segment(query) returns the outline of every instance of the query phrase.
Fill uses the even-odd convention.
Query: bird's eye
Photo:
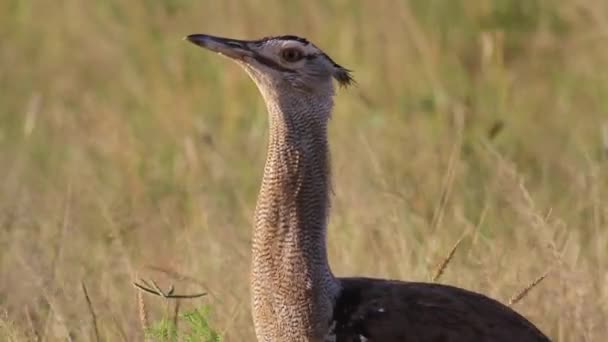
[[[289,62],[296,62],[300,60],[303,56],[300,50],[293,48],[284,49],[281,53],[282,58],[286,61]]]

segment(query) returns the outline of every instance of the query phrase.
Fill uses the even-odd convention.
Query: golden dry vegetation
[[[0,4],[0,334],[1,341],[141,341],[137,293],[131,282],[139,277],[156,279],[164,287],[174,284],[178,293],[207,291],[208,297],[181,302],[181,311],[211,304],[211,323],[227,341],[253,341],[248,289],[249,243],[253,208],[264,161],[267,132],[266,109],[254,85],[236,65],[180,40],[187,33],[206,33],[242,38],[291,33],[308,37],[341,64],[353,70],[358,86],[339,91],[331,123],[334,181],[333,209],[329,230],[330,260],[337,275],[357,274],[427,282],[458,239],[465,236],[439,281],[485,293],[506,303],[541,274],[550,274],[514,306],[556,341],[605,341],[608,333],[608,2],[597,0],[519,0],[303,1],[79,1],[4,0]],[[145,296],[148,320],[158,320],[172,310],[159,298]]]

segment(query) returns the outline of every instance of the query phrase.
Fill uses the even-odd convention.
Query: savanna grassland
[[[608,2],[599,0],[554,0],[268,1],[80,1],[2,0],[0,12],[0,341],[142,341],[141,298],[149,324],[173,314],[175,304],[147,294],[140,298],[131,282],[140,278],[153,279],[166,289],[173,283],[177,293],[208,292],[204,298],[180,301],[180,313],[210,305],[209,323],[228,341],[254,341],[248,295],[249,246],[253,211],[264,161],[267,132],[266,109],[253,83],[236,65],[181,40],[186,34],[201,32],[243,39],[289,33],[307,37],[339,63],[353,70],[358,86],[339,90],[330,129],[333,160],[333,207],[328,235],[331,266],[337,275],[358,274],[427,282],[458,239],[463,238],[439,281],[483,292],[506,303],[544,273],[546,278],[513,306],[557,341],[606,341],[608,332]]]

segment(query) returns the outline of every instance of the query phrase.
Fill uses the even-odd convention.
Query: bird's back
[[[546,342],[551,341],[525,318],[506,306],[497,301],[480,294],[447,285],[393,281],[365,278],[340,278],[342,288],[334,310],[334,330],[337,342],[409,342]]]

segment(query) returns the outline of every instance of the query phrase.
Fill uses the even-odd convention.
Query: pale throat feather
[[[326,228],[329,206],[330,171],[327,135],[327,123],[332,106],[332,95],[310,94],[281,95],[270,93],[265,89],[263,93],[269,111],[270,131],[267,158],[261,187],[256,208],[252,258],[252,292],[254,321],[259,334],[282,334],[273,340],[288,340],[297,336],[307,336],[314,342],[327,331],[333,311],[333,304],[339,290],[337,281],[333,276],[328,264],[326,246]]]

